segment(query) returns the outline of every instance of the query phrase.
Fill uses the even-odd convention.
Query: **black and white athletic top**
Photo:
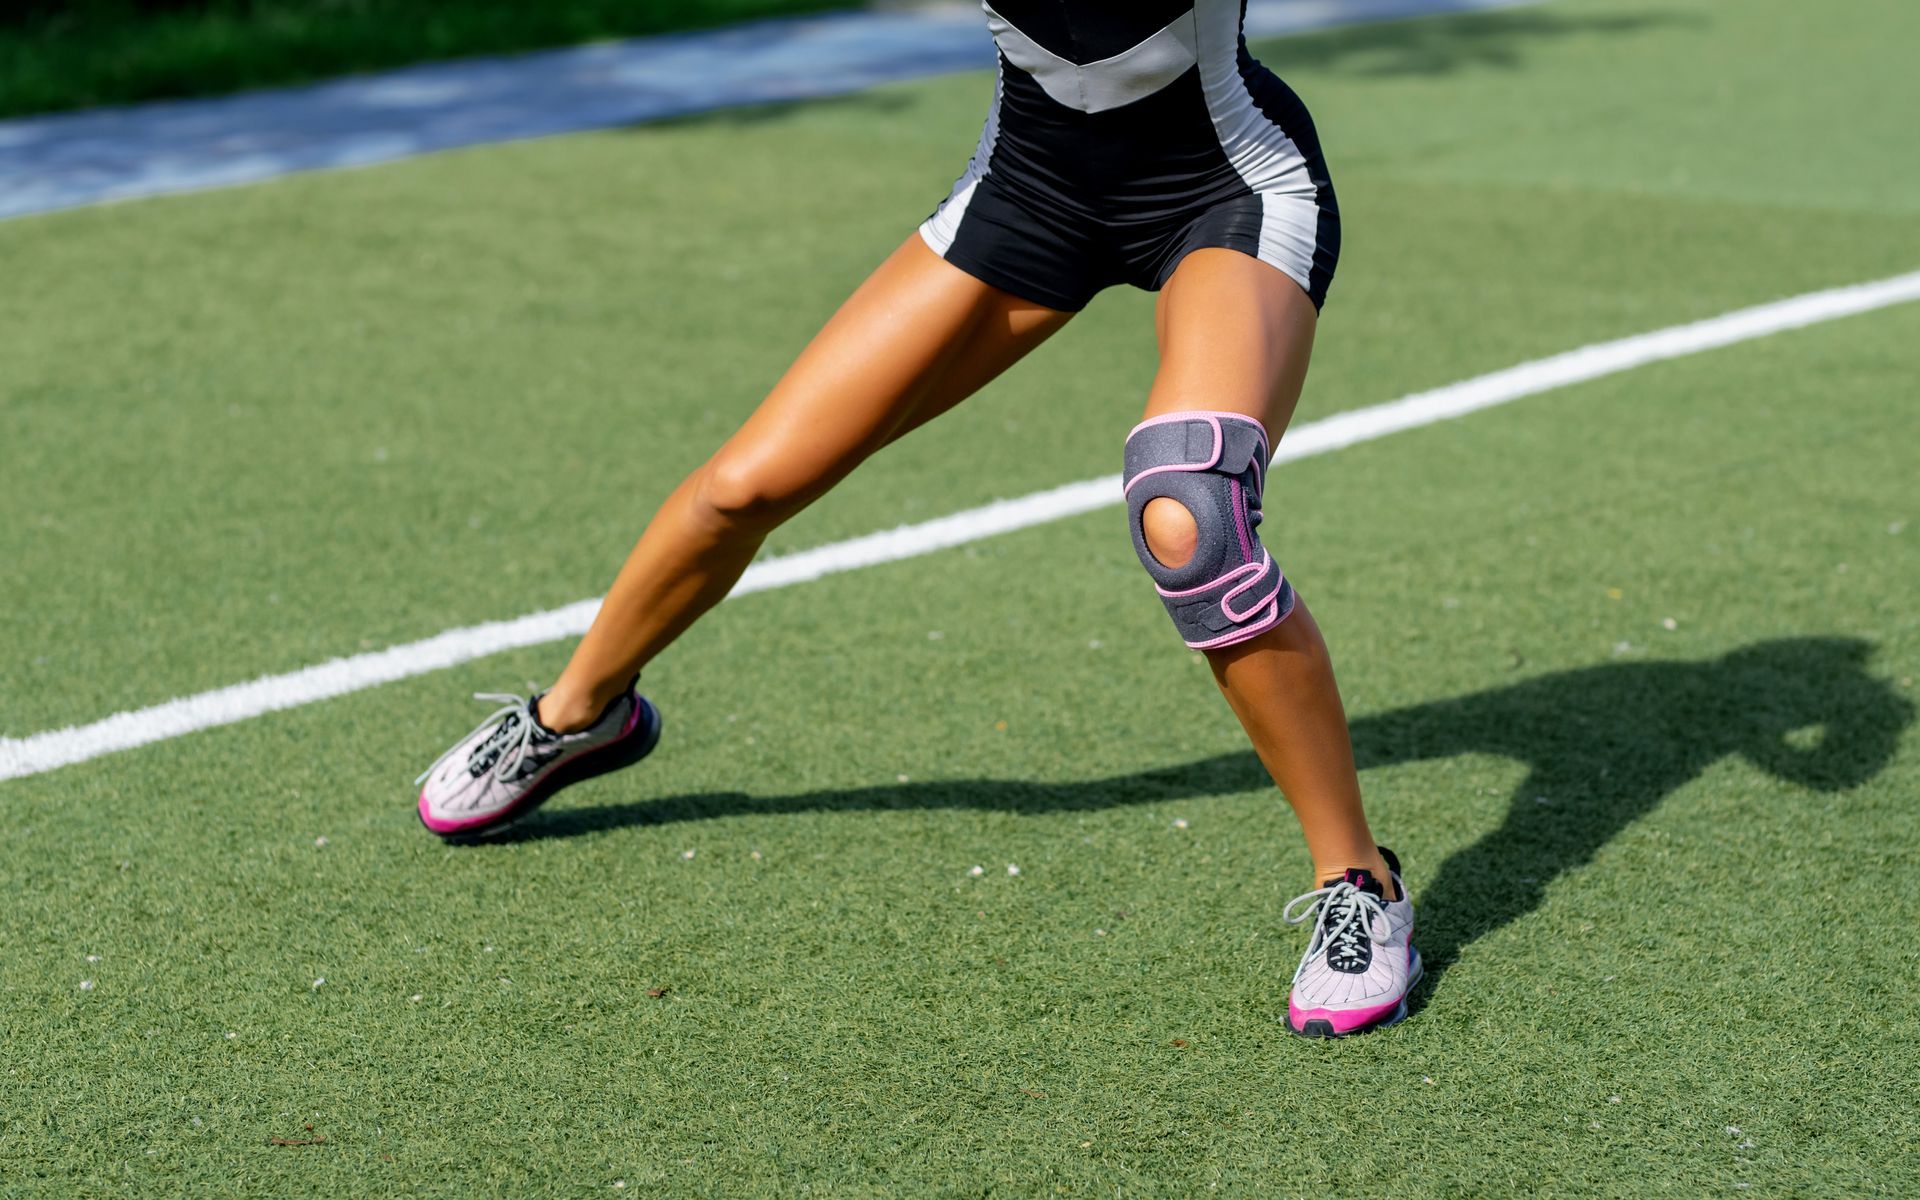
[[[988,283],[1049,307],[1077,311],[1101,288],[1123,282],[1158,290],[1187,251],[1217,245],[1253,255],[1293,277],[1320,306],[1338,258],[1339,226],[1334,193],[1311,119],[1297,95],[1249,55],[1242,34],[1243,0],[991,0],[983,4],[999,53],[999,81],[976,153],[948,197],[920,229],[927,244],[951,262]]]

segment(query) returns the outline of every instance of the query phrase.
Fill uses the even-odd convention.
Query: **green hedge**
[[[250,0],[0,0],[0,116],[165,98],[210,95],[439,59],[526,50],[713,25],[750,18],[847,7],[843,0]]]

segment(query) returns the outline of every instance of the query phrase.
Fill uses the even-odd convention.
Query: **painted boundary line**
[[[35,775],[100,756],[375,687],[513,649],[565,639],[585,632],[600,601],[586,600],[541,613],[446,631],[430,638],[123,712],[92,723],[0,741],[0,780]],[[1287,434],[1274,455],[1275,464],[1303,459],[1628,370],[1920,299],[1920,270],[1884,280],[1809,293],[1654,332],[1597,344],[1299,426]],[[728,598],[795,585],[872,565],[894,562],[1121,504],[1120,475],[1114,474],[986,505],[937,519],[829,544],[752,565]]]
[[[745,104],[824,98],[873,86],[992,66],[995,54],[978,4],[956,0],[922,7],[848,11],[515,55],[433,63],[298,87],[0,121],[0,219],[126,199],[241,185],[302,171],[362,166],[464,147],[628,125]],[[1250,0],[1245,24],[1250,37],[1273,37],[1342,25],[1517,7],[1539,0]]]

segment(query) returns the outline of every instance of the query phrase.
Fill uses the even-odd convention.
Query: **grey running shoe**
[[[438,759],[415,782],[424,784],[417,803],[420,820],[430,830],[444,837],[471,837],[499,831],[526,815],[560,788],[628,765],[646,756],[658,741],[662,723],[658,709],[632,688],[609,704],[594,724],[582,731],[562,734],[543,728],[533,714],[539,698],[479,692],[474,698],[501,702],[501,707]]]
[[[1395,1023],[1407,1015],[1406,995],[1424,974],[1420,956],[1412,944],[1414,913],[1392,852],[1382,847],[1399,899],[1385,902],[1383,885],[1367,870],[1353,869],[1318,890],[1298,896],[1286,906],[1282,918],[1291,924],[1313,922],[1311,940],[1294,978],[1289,999],[1289,1025],[1294,1032],[1306,1037],[1323,1038],[1346,1036]]]

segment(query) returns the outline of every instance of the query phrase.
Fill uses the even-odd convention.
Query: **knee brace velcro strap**
[[[1124,485],[1134,546],[1186,645],[1196,649],[1219,648],[1247,640],[1286,619],[1294,605],[1294,592],[1259,540],[1260,498],[1270,451],[1261,424],[1237,413],[1187,412],[1150,419],[1133,429],[1125,445]],[[1163,495],[1186,507],[1197,525],[1197,545],[1190,560],[1176,569],[1157,560],[1146,542],[1142,520],[1148,502]]]

